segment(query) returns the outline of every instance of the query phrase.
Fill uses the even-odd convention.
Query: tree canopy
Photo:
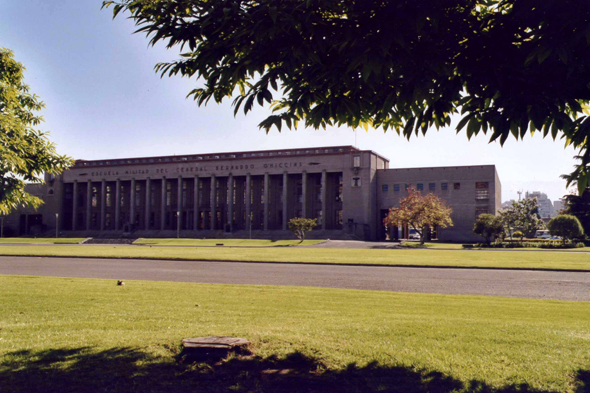
[[[565,214],[561,214],[551,219],[547,225],[550,232],[552,236],[560,236],[565,244],[565,240],[571,240],[575,238],[582,237],[584,234],[584,230],[578,218],[572,215]]]
[[[590,234],[590,186],[580,195],[572,195],[572,194],[564,196],[565,204],[564,209],[566,214],[572,215],[577,217],[582,225],[586,234]]]
[[[151,44],[164,40],[169,47],[180,46],[182,53],[178,61],[157,64],[156,70],[162,74],[201,78],[205,85],[188,93],[201,105],[213,100],[219,102],[234,97],[235,114],[242,108],[246,114],[256,104],[271,103],[274,113],[259,125],[264,129],[294,127],[302,120],[306,126],[317,128],[336,125],[391,128],[406,138],[451,124],[451,114],[461,115],[456,131],[465,130],[468,138],[483,132],[503,144],[511,134],[518,139],[537,131],[554,139],[561,138],[579,150],[582,161],[568,177],[568,183],[577,183],[580,191],[590,184],[590,121],[588,107],[590,96],[590,2],[577,0],[362,0],[219,0],[108,0],[102,6],[112,6],[114,16],[125,10],[141,31],[151,37]]]
[[[41,183],[43,173],[47,172],[55,174],[60,173],[73,162],[70,158],[56,153],[55,145],[47,139],[47,134],[35,129],[42,121],[42,117],[33,113],[42,109],[44,105],[37,96],[29,92],[29,88],[24,82],[24,66],[14,59],[13,52],[5,48],[0,48],[0,214],[7,214],[12,210],[20,206],[39,206],[42,202],[39,198],[29,194],[25,190],[25,183]]]
[[[485,239],[486,244],[490,244],[492,240],[499,236],[503,233],[504,229],[501,218],[490,214],[480,214],[476,219],[473,230],[474,234],[481,236]]]
[[[407,225],[414,229],[420,236],[421,244],[424,244],[426,236],[426,229],[438,227],[445,228],[453,225],[451,217],[452,209],[448,206],[439,198],[431,193],[423,195],[414,188],[408,188],[408,196],[400,200],[400,206],[396,208],[391,208],[387,216],[383,221],[384,225],[388,225],[403,226]]]
[[[510,236],[516,236],[513,232],[517,230],[522,232],[524,236],[533,237],[536,231],[543,228],[544,224],[538,214],[539,203],[535,197],[531,199],[525,199],[518,201],[514,201],[510,207],[500,210],[499,216],[506,230],[508,230]]]

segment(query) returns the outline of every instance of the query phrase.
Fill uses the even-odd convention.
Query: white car
[[[535,238],[540,239],[544,239],[548,240],[553,238],[552,237],[549,232],[548,230],[537,230],[535,234]]]
[[[420,240],[420,236],[414,229],[410,229],[409,231],[408,238],[410,240]]]

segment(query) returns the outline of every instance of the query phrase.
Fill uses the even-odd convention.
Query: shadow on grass
[[[131,348],[117,348],[96,352],[91,348],[55,349],[35,352],[21,351],[6,354],[4,362],[0,364],[0,391],[5,392],[155,392],[187,392],[191,391],[222,392],[233,391],[264,392],[411,392],[432,393],[469,392],[486,393],[509,393],[516,392],[549,393],[549,391],[532,389],[527,385],[510,385],[500,388],[493,388],[481,381],[472,381],[467,384],[439,372],[419,370],[406,367],[384,367],[375,363],[362,367],[352,364],[342,370],[328,370],[320,361],[295,352],[283,358],[250,356],[236,356],[214,363],[192,363],[178,356],[156,356]],[[590,392],[590,371],[580,371],[577,375],[575,393]]]

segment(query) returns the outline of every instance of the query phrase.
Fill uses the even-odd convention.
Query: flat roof
[[[158,163],[173,162],[196,162],[218,160],[247,159],[266,157],[274,157],[309,156],[342,154],[358,152],[369,152],[388,162],[389,160],[374,152],[369,150],[361,150],[352,146],[331,146],[329,147],[302,148],[271,150],[265,150],[234,152],[224,152],[189,155],[184,155],[141,157],[92,160],[85,160],[79,159],[75,161],[74,167],[101,166],[111,166]]]

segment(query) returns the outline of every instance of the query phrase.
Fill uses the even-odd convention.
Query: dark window
[[[447,190],[448,188],[448,183],[441,183],[441,190]]]
[[[429,183],[429,190],[431,191],[435,191],[436,187],[436,184],[434,183]]]
[[[411,184],[410,183],[406,183],[405,185],[405,189],[406,191],[410,188]]]
[[[460,183],[454,183],[453,186],[455,190],[459,190],[460,188]]]
[[[388,190],[388,186],[389,185],[386,184],[382,185],[382,190],[383,192],[387,192]]]
[[[393,190],[399,192],[400,190],[400,185],[398,184],[394,184],[393,186]]]
[[[424,183],[418,183],[417,186],[417,190],[422,191],[424,189],[423,184]]]
[[[489,207],[487,206],[484,206],[480,207],[476,207],[475,210],[475,216],[477,217],[482,214],[488,214],[489,212]]]

